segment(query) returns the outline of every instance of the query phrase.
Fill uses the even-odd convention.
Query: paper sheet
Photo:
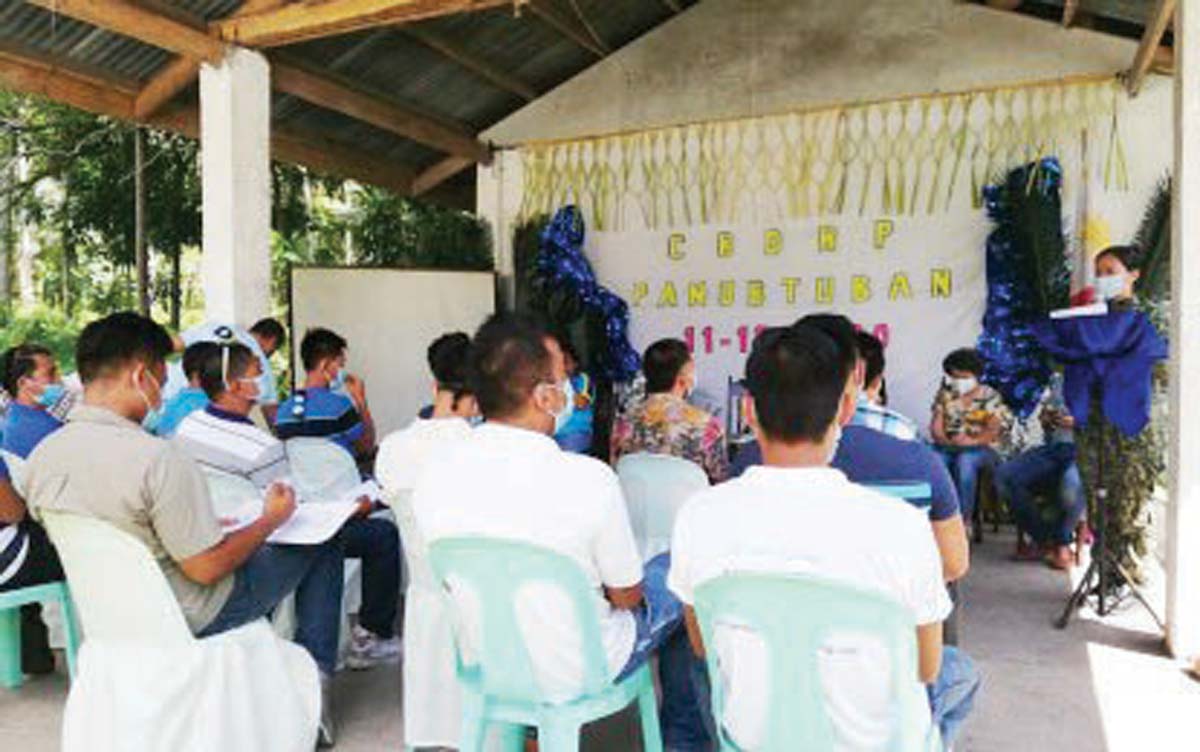
[[[299,504],[291,518],[272,533],[267,540],[271,543],[295,545],[316,545],[331,539],[352,515],[359,511],[356,494],[351,500],[328,503],[317,503]],[[245,503],[231,514],[221,518],[222,528],[226,534],[245,528],[262,516],[263,502],[260,498]]]

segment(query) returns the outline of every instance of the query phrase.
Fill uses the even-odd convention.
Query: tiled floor
[[[1051,627],[1072,585],[1066,576],[1035,564],[1014,564],[1007,560],[1012,538],[1002,533],[976,548],[965,596],[961,645],[977,662],[986,681],[975,711],[956,750],[970,752],[1077,750],[1081,752],[1193,752],[1200,749],[1200,685],[1186,678],[1172,661],[1164,657],[1151,620],[1133,606],[1101,622],[1085,612],[1064,632]],[[401,750],[400,668],[388,667],[367,672],[342,674],[337,682],[341,736],[337,749],[343,752]],[[0,690],[0,751],[49,752],[58,748],[57,737],[66,684],[62,676],[32,680],[17,692]],[[637,750],[634,718],[627,716],[609,720],[586,732],[586,750]]]

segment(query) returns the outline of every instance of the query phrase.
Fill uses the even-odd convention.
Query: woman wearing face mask
[[[1137,254],[1137,249],[1131,246],[1111,246],[1097,255],[1094,262],[1096,275],[1095,288],[1097,295],[1109,304],[1110,310],[1129,310],[1135,305],[1134,288],[1141,275]]]
[[[963,348],[950,353],[943,362],[945,379],[934,400],[930,430],[937,450],[945,462],[957,486],[963,521],[970,522],[975,506],[979,475],[986,468],[994,468],[1000,459],[996,449],[1010,423],[1010,415],[997,391],[979,382],[984,363],[975,349]]]
[[[65,393],[53,355],[44,347],[34,344],[24,344],[8,349],[0,359],[3,386],[12,399],[4,421],[2,443],[4,462],[0,464],[0,592],[64,579],[60,562],[43,529],[29,518],[24,500],[13,486],[20,486],[18,468],[42,440],[64,424],[48,411],[61,400]],[[25,673],[36,674],[51,673],[55,666],[39,604],[21,607],[22,668]]]

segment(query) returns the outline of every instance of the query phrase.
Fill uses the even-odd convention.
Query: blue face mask
[[[38,404],[46,408],[50,408],[57,404],[63,397],[66,391],[63,383],[51,383],[46,386],[37,398]]]
[[[142,427],[149,433],[155,434],[161,423],[164,412],[161,406],[154,408],[146,414],[141,423]]]
[[[329,384],[329,389],[332,391],[342,391],[345,386],[347,376],[347,372],[345,368],[340,368],[335,375]]]
[[[573,415],[575,404],[575,394],[573,385],[569,377],[560,386],[566,397],[563,409],[554,415],[555,422],[554,431],[554,435],[558,435],[568,423]]]

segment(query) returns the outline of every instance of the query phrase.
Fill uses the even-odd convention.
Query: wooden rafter
[[[414,25],[403,28],[405,33],[466,69],[471,71],[500,88],[522,97],[527,101],[532,101],[538,97],[536,90],[532,86],[515,76],[469,52],[455,42],[427,28]]]
[[[485,162],[490,161],[490,149],[464,129],[455,128],[417,111],[360,91],[351,82],[316,73],[307,68],[290,61],[272,61],[272,78],[275,89],[318,106],[336,111],[383,129],[451,154]]]
[[[1131,67],[1126,76],[1126,87],[1131,96],[1137,94],[1146,75],[1154,61],[1162,37],[1173,17],[1177,0],[1157,0],[1155,7],[1146,22],[1143,36]]]
[[[317,38],[343,34],[383,25],[392,25],[505,6],[514,7],[524,4],[525,0],[328,0],[318,3],[291,3],[273,11],[244,16],[217,24],[220,36],[227,41],[255,47],[265,47],[296,43]]]
[[[1079,0],[1064,0],[1063,8],[1062,23],[1063,27],[1069,27],[1074,22],[1079,6]]]
[[[425,114],[385,100],[356,86],[286,62],[272,60],[272,84],[276,89],[322,107],[334,110],[447,153],[483,161],[490,161],[490,150],[463,127],[445,123]],[[209,54],[218,48],[224,55],[225,45],[204,31],[160,16],[122,0],[30,0],[42,5],[53,6],[65,15],[160,46],[167,44],[159,35],[168,27],[173,35],[169,49],[189,49]],[[175,87],[188,71],[185,63],[168,64],[171,80],[161,82]],[[163,91],[147,90],[147,97],[139,111],[135,100],[135,113],[153,112],[154,100],[161,99]],[[184,52],[185,56],[211,62],[210,58]],[[137,18],[144,20],[142,24],[132,23]],[[216,45],[205,52],[205,45]]]
[[[151,12],[124,0],[25,0],[30,4],[44,8],[54,13],[69,17],[143,42],[164,49],[205,62],[218,63],[224,57],[226,45],[221,40],[173,19]]]
[[[0,86],[11,91],[44,97],[98,115],[134,122],[134,88],[51,65],[39,59],[0,50]],[[310,132],[272,127],[271,154],[276,159],[309,167],[316,170],[387,188],[402,195],[411,194],[414,171],[410,166],[364,154],[346,145]],[[194,106],[165,108],[145,121],[150,126],[196,138],[199,131],[198,109]]]
[[[412,183],[412,195],[416,196],[426,193],[460,172],[473,165],[474,161],[460,157],[452,156],[438,162],[416,176]]]
[[[577,19],[562,14],[545,0],[530,0],[528,6],[531,11],[548,25],[580,46],[600,58],[604,58],[612,52],[603,41],[598,39]]]
[[[179,58],[166,66],[146,83],[135,101],[135,116],[140,119],[148,117],[197,80],[199,73],[199,63],[194,59],[185,56]],[[268,11],[284,4],[287,0],[246,0],[234,13],[234,17]]]

